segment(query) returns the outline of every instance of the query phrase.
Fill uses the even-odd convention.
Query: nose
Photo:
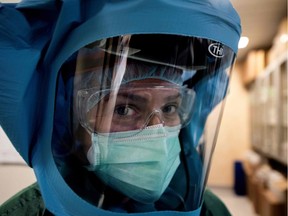
[[[163,124],[164,126],[164,121],[162,120],[160,111],[156,110],[155,111],[151,113],[148,119],[146,127],[147,126],[151,126],[159,124]]]

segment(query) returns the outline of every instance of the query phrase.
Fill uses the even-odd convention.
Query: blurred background
[[[282,216],[287,215],[287,149],[288,143],[287,139],[288,127],[287,113],[288,105],[287,75],[288,43],[287,0],[232,0],[232,3],[240,15],[242,22],[242,37],[239,44],[239,51],[237,61],[233,73],[230,88],[230,92],[227,99],[219,134],[208,181],[208,188],[218,195],[224,202],[233,215],[256,216]],[[0,205],[10,197],[20,190],[36,181],[32,169],[27,167],[12,145],[0,126]],[[8,1],[0,0],[3,3],[16,1]]]

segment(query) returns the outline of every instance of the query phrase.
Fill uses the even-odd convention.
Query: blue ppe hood
[[[87,0],[83,1],[77,0],[56,1],[50,0],[24,0],[15,7],[0,5],[0,124],[17,150],[29,166],[33,167],[43,195],[47,208],[56,215],[125,215],[127,214],[108,213],[89,204],[76,195],[67,185],[57,170],[52,154],[51,145],[55,102],[56,86],[59,69],[69,56],[87,44],[99,39],[128,34],[171,34],[192,36],[214,40],[220,42],[229,47],[236,53],[241,32],[240,19],[228,0],[132,0],[105,1]],[[199,209],[194,212],[157,212],[136,215],[199,215]]]

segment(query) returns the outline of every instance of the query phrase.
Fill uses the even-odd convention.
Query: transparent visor
[[[193,211],[201,206],[212,154],[215,144],[223,109],[223,102],[228,90],[231,68],[235,58],[234,52],[228,47],[218,42],[201,38],[171,35],[127,35],[94,41],[78,50],[62,66],[58,76],[56,96],[52,145],[54,159],[63,178],[76,194],[91,204],[108,211],[132,213],[162,211]]]

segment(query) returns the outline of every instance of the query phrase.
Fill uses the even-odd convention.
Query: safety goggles
[[[146,127],[157,124],[162,124],[171,127],[179,125],[183,127],[188,124],[192,112],[195,95],[194,91],[183,86],[170,85],[166,86],[156,86],[150,85],[134,87],[124,85],[117,89],[112,89],[100,90],[95,88],[79,90],[77,94],[77,110],[80,123],[89,133],[104,133],[132,131],[136,133]]]

